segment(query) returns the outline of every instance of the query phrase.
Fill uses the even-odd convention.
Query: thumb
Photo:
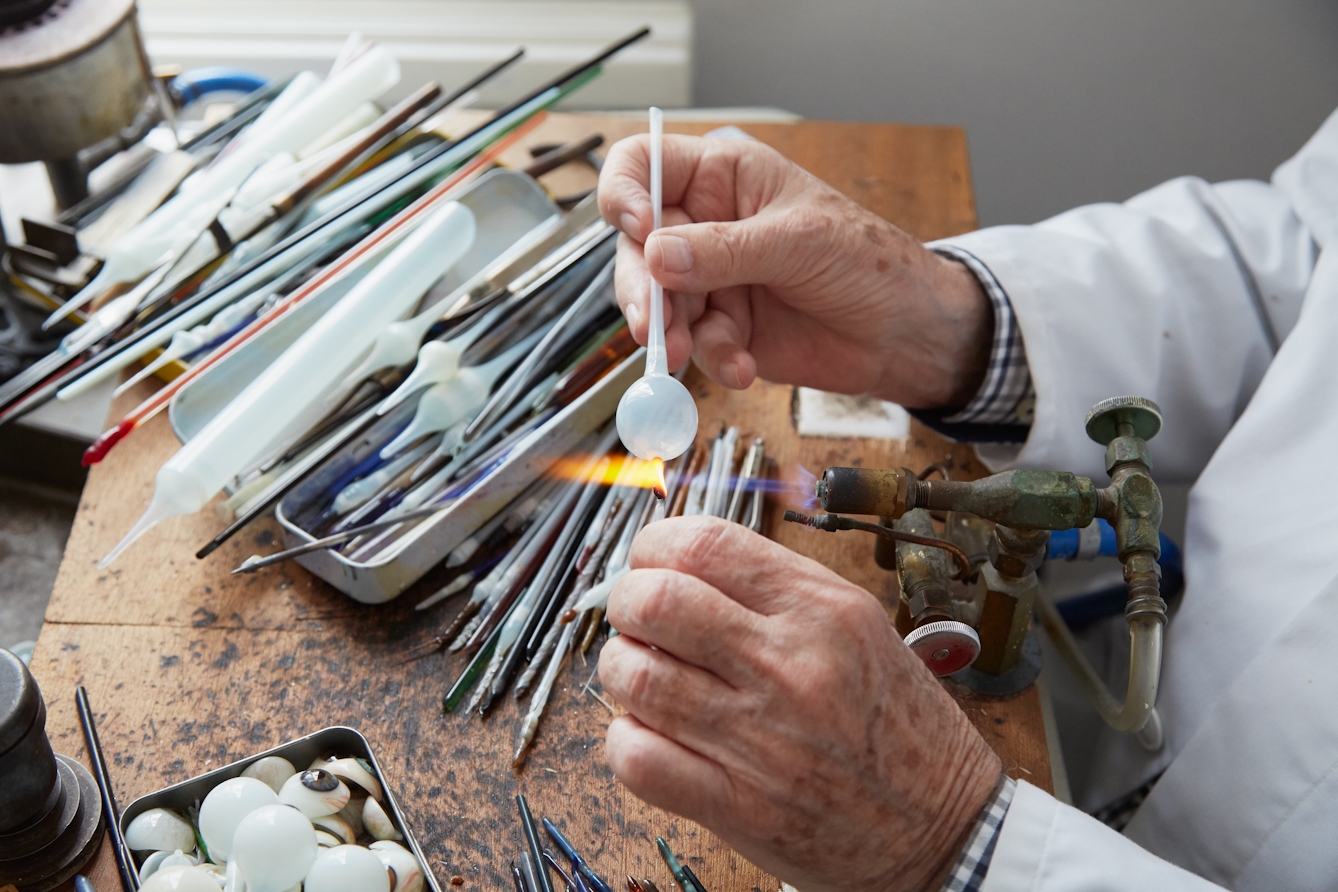
[[[739,221],[694,223],[663,228],[652,233],[645,243],[645,257],[648,269],[657,281],[670,290],[694,293],[705,293],[737,285],[750,284],[770,285],[779,283],[786,270],[794,268],[796,252],[806,250],[813,240],[800,240],[784,233],[772,215],[762,214]]]

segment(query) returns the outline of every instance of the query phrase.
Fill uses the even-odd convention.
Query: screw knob
[[[975,630],[965,623],[954,621],[936,621],[917,628],[905,637],[904,642],[925,664],[937,676],[947,676],[972,664],[980,653],[981,645],[980,640]]]
[[[1146,441],[1154,437],[1162,427],[1162,414],[1156,403],[1149,399],[1135,396],[1112,397],[1097,403],[1087,414],[1085,423],[1086,431],[1091,439],[1106,446],[1119,435],[1119,425],[1128,423],[1134,428],[1134,435]]]

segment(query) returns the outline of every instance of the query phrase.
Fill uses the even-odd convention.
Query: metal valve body
[[[1164,623],[1165,605],[1159,594],[1161,496],[1151,476],[1151,461],[1147,441],[1161,429],[1161,413],[1153,402],[1132,396],[1102,401],[1087,414],[1086,429],[1091,439],[1106,446],[1106,466],[1112,482],[1102,489],[1090,479],[1062,471],[1013,470],[972,481],[920,480],[910,470],[828,467],[814,487],[825,511],[876,516],[895,530],[933,536],[929,510],[973,515],[996,524],[989,543],[988,562],[978,566],[984,601],[976,625],[979,652],[972,669],[985,675],[1002,676],[1019,666],[1038,589],[1036,571],[1043,560],[1050,531],[1087,527],[1100,516],[1113,526],[1129,595],[1126,618],[1146,617]],[[946,556],[931,547],[898,542],[896,567],[916,629],[932,623],[957,622],[952,601],[946,594]],[[883,542],[879,563],[885,566],[888,549]],[[964,526],[949,523],[948,534]]]

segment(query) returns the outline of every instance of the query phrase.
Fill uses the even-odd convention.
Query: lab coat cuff
[[[1154,855],[1116,831],[1024,781],[1019,781],[1001,828],[981,892],[1142,892],[1151,888],[1165,892],[1207,892],[1221,888]]]
[[[947,879],[941,887],[940,892],[979,892],[986,876],[1002,823],[1008,811],[1017,783],[1005,775],[1001,775],[993,795],[980,814]]]
[[[999,832],[987,875],[981,887],[981,892],[1010,892],[1023,889],[1030,890],[1036,888],[1046,859],[1047,850],[1059,814],[1060,804],[1056,799],[1025,781],[1018,781],[1009,808]]]

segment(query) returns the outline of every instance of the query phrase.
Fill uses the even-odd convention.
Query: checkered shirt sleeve
[[[997,841],[998,835],[1017,786],[1013,779],[1003,776],[993,797],[979,817],[949,876],[941,888],[941,892],[979,892],[987,873]]]
[[[968,405],[959,412],[939,419],[941,424],[948,426],[960,424],[1030,426],[1034,415],[1035,394],[1021,331],[1007,294],[987,266],[969,252],[951,245],[936,245],[933,250],[941,255],[962,263],[976,276],[991,302],[995,322],[992,346],[986,375],[978,392]]]

